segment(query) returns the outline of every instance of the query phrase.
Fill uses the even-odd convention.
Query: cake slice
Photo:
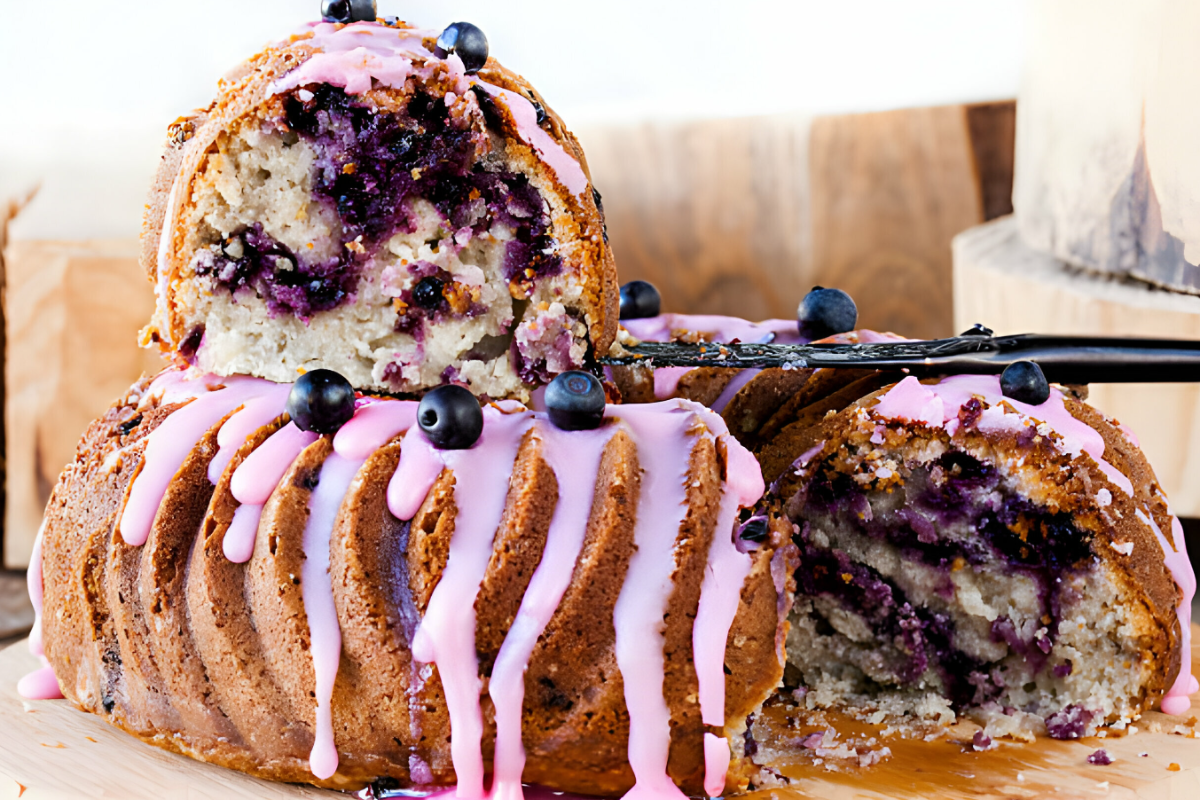
[[[485,397],[527,399],[530,390],[558,373],[580,367],[593,349],[605,352],[616,334],[618,288],[599,203],[577,140],[530,85],[489,58],[481,70],[468,72],[461,58],[435,47],[436,34],[399,23],[361,22],[348,25],[315,23],[254,57],[221,83],[220,95],[209,107],[173,125],[145,220],[142,263],[157,290],[157,312],[142,338],[192,365],[221,375],[248,374],[284,383],[318,367],[336,370],[361,389],[409,394],[454,381]]]
[[[1190,673],[1189,608],[1196,587],[1179,526],[1132,434],[1086,405],[1054,388],[1040,405],[1005,397],[995,376],[958,376],[924,383],[912,377],[864,396],[840,412],[816,420],[802,413],[759,453],[774,499],[775,525],[790,533],[801,552],[787,651],[809,708],[838,707],[952,717],[965,712],[987,725],[989,734],[1047,732],[1058,739],[1091,735],[1103,724],[1127,722],[1159,703],[1167,713],[1184,713],[1196,684]]]

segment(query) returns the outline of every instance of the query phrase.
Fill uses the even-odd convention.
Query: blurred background
[[[1179,131],[1195,131],[1189,102],[1200,90],[1163,76],[1200,73],[1190,54],[1200,23],[1187,0],[778,0],[564,3],[558,0],[379,0],[379,12],[437,30],[461,18],[485,29],[493,55],[532,81],[580,137],[604,200],[621,279],[646,278],[660,287],[666,310],[763,318],[794,316],[796,303],[813,284],[839,286],[856,296],[862,325],[922,338],[950,335],[979,321],[1003,333],[1030,331],[1200,336],[1200,302],[1189,223],[1200,175]],[[219,77],[267,43],[320,15],[320,0],[135,1],[34,3],[0,0],[0,222],[5,294],[5,568],[24,568],[49,490],[85,425],[157,358],[136,349],[136,333],[153,308],[150,288],[135,264],[143,204],[167,123],[212,99]],[[1179,513],[1200,517],[1200,395],[1191,387],[1093,387],[1092,401],[1136,429]],[[24,625],[22,592],[0,584],[0,635]]]

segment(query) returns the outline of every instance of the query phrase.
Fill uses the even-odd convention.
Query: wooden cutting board
[[[955,739],[970,738],[969,729],[935,742],[883,740],[892,750],[892,757],[873,767],[841,773],[798,763],[782,769],[793,781],[788,788],[757,793],[760,800],[885,800],[903,798],[992,800],[1002,798],[1145,798],[1155,800],[1197,800],[1200,796],[1200,738],[1147,731],[1156,724],[1168,731],[1185,722],[1191,728],[1197,722],[1150,713],[1140,721],[1137,735],[1064,742],[1047,740],[1028,745],[1003,743],[993,752],[975,753]],[[231,800],[238,798],[285,800],[349,797],[336,792],[266,782],[145,745],[64,701],[24,702],[14,690],[18,679],[37,666],[23,641],[0,653],[0,799],[117,798],[128,800]],[[1115,760],[1111,766],[1088,765],[1087,756],[1102,746]],[[1200,626],[1193,626],[1194,655],[1200,656]]]

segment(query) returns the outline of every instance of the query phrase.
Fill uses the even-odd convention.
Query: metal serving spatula
[[[1048,381],[1063,384],[1200,382],[1200,341],[1119,337],[1092,337],[1027,334],[994,337],[974,331],[965,335],[939,340],[852,344],[779,345],[775,344],[645,343],[623,349],[625,353],[597,359],[601,365],[633,365],[651,362],[656,367],[795,368],[848,368],[902,371],[922,378],[954,374],[998,374],[1015,361],[1033,361],[1041,367]]]

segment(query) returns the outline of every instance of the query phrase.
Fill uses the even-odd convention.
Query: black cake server
[[[1037,362],[1048,380],[1059,384],[1200,382],[1200,341],[1122,337],[1097,337],[1030,334],[990,336],[976,330],[961,336],[937,340],[888,342],[867,344],[835,344],[785,345],[781,344],[641,343],[597,360],[601,365],[624,366],[649,363],[656,367],[793,368],[846,368],[902,371],[922,378],[956,374],[999,374],[1015,361]]]

